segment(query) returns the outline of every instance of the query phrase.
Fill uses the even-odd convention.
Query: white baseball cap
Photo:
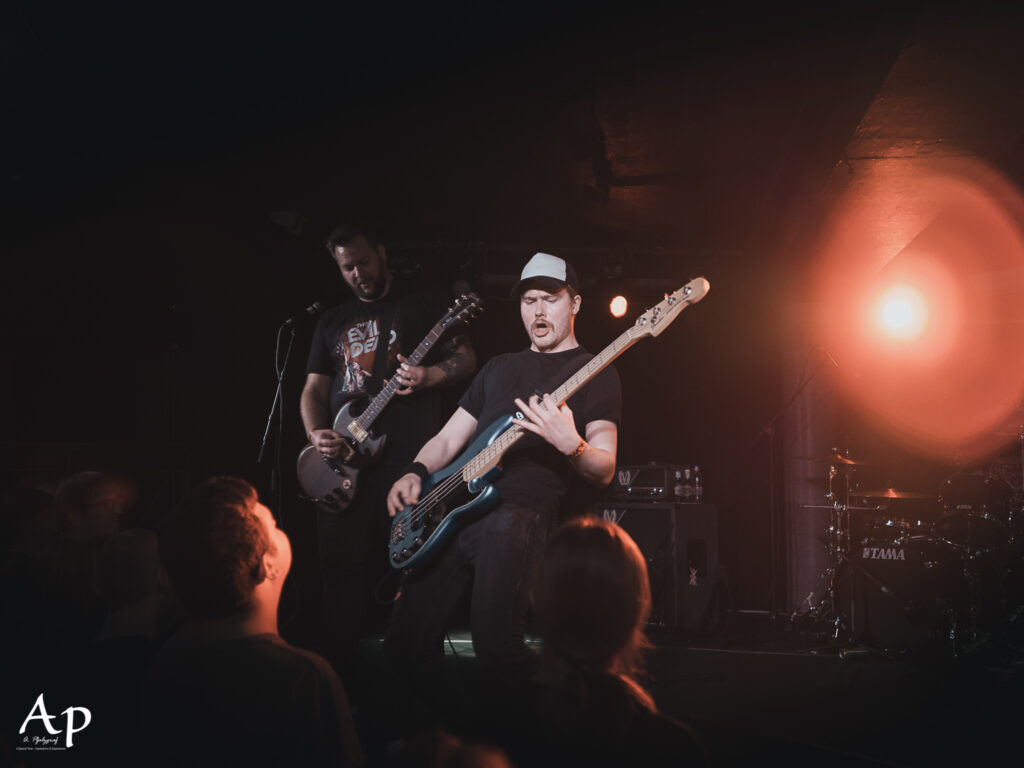
[[[546,289],[555,291],[567,286],[578,293],[579,287],[578,279],[574,270],[565,260],[550,254],[537,252],[527,263],[523,269],[520,278],[511,291],[512,296],[517,297],[524,289],[526,283],[535,282]]]

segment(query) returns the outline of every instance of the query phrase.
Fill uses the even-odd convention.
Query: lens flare
[[[929,315],[927,303],[919,290],[909,285],[896,285],[885,291],[876,302],[875,315],[876,324],[883,334],[894,340],[901,341],[911,341],[920,337],[927,326]]]
[[[820,234],[816,276],[817,339],[841,364],[830,375],[851,416],[924,455],[948,464],[979,461],[1018,439],[1024,419],[1024,240],[1024,197],[1012,181],[982,164],[959,161],[902,178],[901,185],[880,185],[878,194],[884,196],[868,206],[862,198],[838,199]],[[928,219],[915,213],[914,222],[887,218],[880,211],[901,211],[899,196],[928,201]],[[880,264],[878,243],[899,248]]]
[[[628,302],[624,296],[619,295],[613,298],[609,304],[609,308],[612,315],[617,318],[624,316],[626,314],[628,307]]]

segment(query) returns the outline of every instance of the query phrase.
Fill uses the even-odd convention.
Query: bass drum
[[[837,608],[853,640],[892,656],[947,656],[955,652],[956,626],[967,613],[970,591],[960,550],[948,542],[928,536],[918,536],[899,541],[888,539],[866,539],[845,558],[838,570],[836,581]]]
[[[1012,490],[1007,482],[993,475],[982,473],[957,473],[948,478],[942,485],[940,496],[942,515],[935,527],[935,536],[960,546],[969,552],[990,551],[1007,547],[1011,539],[1011,510]]]

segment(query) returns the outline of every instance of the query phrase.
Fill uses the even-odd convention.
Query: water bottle
[[[692,468],[688,466],[683,466],[682,491],[682,501],[685,503],[692,503],[694,500],[694,485],[693,472]]]
[[[677,502],[682,502],[684,495],[684,489],[682,476],[682,472],[680,469],[676,469],[674,475],[674,481],[672,490],[673,500]]]
[[[701,471],[699,466],[695,465],[693,469],[694,501],[696,503],[703,503],[703,488]]]

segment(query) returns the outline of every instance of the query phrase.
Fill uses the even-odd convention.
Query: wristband
[[[417,475],[422,481],[426,480],[430,473],[429,472],[423,463],[414,461],[405,468],[402,473],[403,475],[411,473]]]
[[[566,457],[573,458],[577,457],[583,454],[587,447],[586,441],[582,438],[580,438],[579,442],[575,449],[570,453]]]

